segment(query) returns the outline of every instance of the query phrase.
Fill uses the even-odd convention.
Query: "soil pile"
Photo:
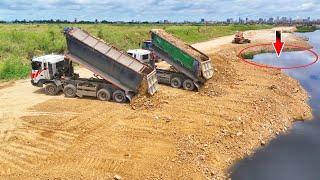
[[[199,61],[207,61],[208,59],[208,57],[197,50],[195,49],[191,46],[185,43],[179,39],[170,34],[166,32],[162,29],[154,29],[150,31],[156,34],[160,37],[176,46],[178,48],[192,56]]]

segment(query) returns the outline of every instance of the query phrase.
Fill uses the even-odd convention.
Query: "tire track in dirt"
[[[59,156],[59,153],[50,157],[50,159],[55,159],[54,164],[50,163],[53,169],[62,171],[69,168],[69,171],[79,171],[87,174],[91,174],[92,177],[96,177],[96,171],[102,168],[105,173],[102,177],[108,177],[112,178],[112,176],[106,172],[111,172],[120,170],[124,170],[123,168],[123,164],[126,160],[121,160],[114,158],[109,158],[98,156],[91,156],[81,157],[81,152],[85,153],[95,144],[107,136],[112,136],[112,134],[107,132],[105,133],[97,133],[96,131],[105,126],[112,126],[108,122],[97,119],[93,119],[89,121],[86,119],[79,118],[76,120],[68,121],[68,125],[66,128],[72,130],[70,131],[75,131],[79,132],[77,139],[73,143],[72,147],[70,149],[76,149],[80,153],[78,157],[70,156]],[[92,171],[88,171],[89,168]],[[98,173],[101,174],[101,172]]]
[[[26,121],[22,117],[21,123],[14,129],[6,132],[4,136],[0,140],[0,158],[0,164],[4,164],[0,167],[0,171],[2,175],[6,175],[11,174],[17,172],[27,172],[31,168],[37,166],[37,162],[45,159],[49,156],[59,151],[64,151],[71,145],[75,138],[77,138],[78,134],[75,134],[61,130],[57,130],[53,125],[51,128],[50,124],[42,125],[44,124],[33,124]],[[48,111],[41,114],[50,114]],[[59,117],[59,115],[55,114],[54,117]],[[66,117],[62,114],[60,114],[61,117]]]

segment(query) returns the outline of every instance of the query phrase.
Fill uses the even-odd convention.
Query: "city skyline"
[[[248,17],[251,19],[267,18],[271,17],[276,18],[277,16],[282,17],[290,17],[295,19],[311,17],[313,19],[320,19],[320,4],[315,0],[304,0],[291,1],[287,0],[279,1],[271,0],[267,3],[261,0],[232,0],[228,1],[212,0],[201,0],[194,2],[184,2],[180,0],[145,0],[142,4],[140,1],[126,0],[119,0],[115,2],[110,0],[102,0],[98,1],[88,0],[49,0],[45,1],[39,0],[31,0],[27,2],[22,0],[2,0],[0,3],[0,20],[11,21],[16,19],[20,20],[24,19],[29,20],[39,20],[58,19],[71,21],[75,19],[89,21],[99,20],[118,21],[157,21],[165,19],[172,22],[193,21],[197,21],[202,18],[212,21],[222,21],[229,18],[237,19],[238,17],[244,18]]]
[[[40,20],[25,20],[27,19],[19,20],[18,19],[11,21],[0,21],[0,22],[5,23],[161,23],[166,24],[173,23],[200,24],[235,24],[286,24],[290,25],[297,24],[315,24],[319,25],[320,23],[320,19],[312,19],[311,17],[303,18],[297,18],[297,19],[290,17],[283,17],[278,16],[278,17],[261,18],[253,19],[247,18],[249,17],[244,18],[240,17],[235,19],[233,18],[228,18],[225,20],[218,21],[214,21],[202,18],[197,21],[188,21],[186,20],[177,22],[166,20],[167,19],[156,21],[114,21],[102,20],[96,19],[92,21],[87,21],[79,20],[76,18],[73,20],[54,19]]]

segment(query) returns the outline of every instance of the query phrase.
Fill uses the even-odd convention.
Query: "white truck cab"
[[[133,49],[135,50],[131,50],[127,51],[128,54],[134,58],[144,63],[149,63],[151,59],[151,52],[149,50],[139,49]]]
[[[128,50],[127,52],[129,55],[143,63],[150,65],[153,68],[155,68],[155,63],[153,57],[152,59],[152,55],[151,51],[143,49],[136,49],[132,50]]]
[[[58,92],[61,87],[60,77],[59,77],[65,66],[64,65],[64,56],[62,55],[46,55],[44,56],[38,57],[34,57],[31,62],[32,69],[31,76],[31,83],[35,86],[39,87],[43,87],[43,85],[47,85],[45,89],[47,94],[54,95]]]

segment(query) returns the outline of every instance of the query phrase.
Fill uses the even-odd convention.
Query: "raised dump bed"
[[[126,53],[118,49],[111,45],[106,43],[102,40],[91,35],[87,32],[78,28],[65,28],[65,34],[67,42],[68,53],[65,54],[66,58],[76,62],[87,68],[112,84],[125,91],[126,95],[130,99],[134,95],[142,91],[146,91],[152,95],[157,91],[157,82],[156,71],[148,66],[133,58]]]
[[[213,69],[211,59],[206,55],[198,50],[187,44],[175,37],[161,29],[152,29],[151,32],[152,43],[154,51],[159,57],[167,62],[171,65],[178,71],[182,73],[194,81],[195,84],[198,88],[200,84],[204,83],[207,80],[213,77]]]

